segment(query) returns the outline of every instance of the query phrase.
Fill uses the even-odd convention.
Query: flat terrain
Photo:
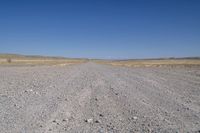
[[[115,60],[111,61],[101,60],[96,60],[97,63],[105,64],[109,64],[114,66],[118,66],[135,67],[160,67],[164,66],[177,67],[177,66],[184,67],[182,66],[186,67],[195,66],[200,66],[200,59],[198,58],[182,58],[178,59],[179,58],[175,59],[149,59],[133,60]]]
[[[68,66],[41,66],[29,67],[25,66],[19,67],[10,67],[0,66],[0,133],[55,133],[59,132],[64,133],[74,132],[95,133],[123,133],[166,132],[173,133],[200,132],[200,67],[146,67],[140,67],[132,68],[98,64],[89,62],[83,64]]]
[[[60,66],[65,66],[74,64],[78,64],[83,63],[87,61],[87,59],[75,59],[71,58],[57,57],[39,56],[28,56],[24,55],[10,54],[0,54],[0,66],[45,66],[43,65],[50,66],[55,66],[53,65]]]

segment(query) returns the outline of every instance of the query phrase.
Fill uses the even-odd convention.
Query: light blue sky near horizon
[[[95,0],[87,0],[83,1],[79,0],[70,0],[66,1],[62,0],[28,0],[30,1],[20,0],[16,1],[12,0],[0,1],[0,53],[12,53],[34,55],[41,55],[58,56],[73,57],[118,59],[135,58],[149,58],[172,57],[181,57],[200,56],[200,1],[196,0],[168,0],[166,1],[158,0],[103,0],[99,1]]]

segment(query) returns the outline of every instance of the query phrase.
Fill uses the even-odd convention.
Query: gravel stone
[[[112,132],[116,133],[137,132],[167,132],[171,133],[180,132],[199,132],[200,122],[200,67],[155,67],[133,68],[98,64],[91,62],[82,64],[67,66],[38,66],[30,67],[26,66],[0,67],[0,133],[19,133],[23,132],[32,133],[57,132],[61,133],[88,132],[86,133],[101,132]]]

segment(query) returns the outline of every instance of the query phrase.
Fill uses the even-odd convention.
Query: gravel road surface
[[[0,67],[0,132],[3,133],[164,133],[185,133],[189,132],[200,133],[200,68],[196,67],[186,68],[154,67],[155,68],[128,68],[97,64],[90,62],[88,63],[62,67],[58,66],[14,67]]]

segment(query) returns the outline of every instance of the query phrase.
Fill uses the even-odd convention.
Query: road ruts
[[[3,133],[89,133],[148,133],[157,133],[164,132],[168,133],[185,132],[200,132],[200,68],[196,67],[186,68],[155,67],[143,68],[132,68],[120,67],[98,64],[91,62],[82,64],[69,66],[61,66],[11,67],[0,67],[0,132]]]

